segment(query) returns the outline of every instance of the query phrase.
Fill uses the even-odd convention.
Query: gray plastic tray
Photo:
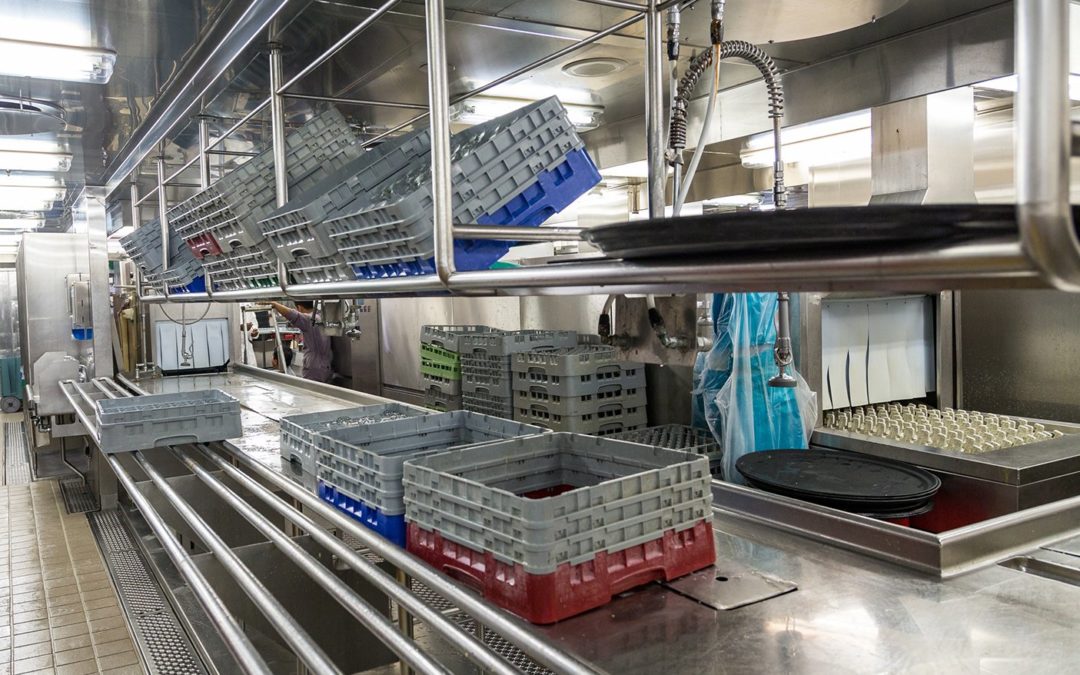
[[[596,415],[606,410],[633,410],[647,405],[645,388],[611,389],[589,395],[578,397],[548,396],[540,392],[513,392],[513,399],[516,415],[519,411],[524,415],[529,410],[543,411],[549,414],[563,416],[573,416]]]
[[[542,433],[542,428],[463,411],[456,411],[344,429],[321,432],[315,439],[317,447],[317,476],[321,481],[345,490],[385,515],[403,515],[404,509],[402,479],[404,462],[411,458],[452,448]]]
[[[315,435],[322,432],[347,427],[373,424],[382,421],[401,419],[425,415],[424,411],[401,404],[390,403],[365,406],[322,412],[288,416],[282,417],[280,421],[280,454],[286,460],[300,464],[307,473],[315,476],[316,464],[316,452]]]
[[[462,406],[464,410],[475,412],[505,419],[513,419],[513,412],[512,398],[500,396],[482,392],[462,392]]]
[[[433,389],[430,389],[425,392],[423,407],[439,412],[447,412],[463,410],[462,396],[460,393],[456,394],[445,394]]]
[[[451,352],[459,352],[460,340],[461,335],[484,333],[497,333],[501,330],[482,325],[423,325],[421,331],[421,343],[432,345]]]
[[[539,330],[520,330],[501,333],[482,333],[461,335],[459,352],[461,352],[464,364],[466,358],[500,358],[539,349],[573,348],[577,343],[577,333],[573,331]]]
[[[94,405],[100,436],[100,449],[107,454],[143,450],[186,443],[204,443],[242,437],[240,404],[235,398],[217,389],[99,400]]]
[[[521,564],[529,574],[548,574],[564,563],[576,564],[593,559],[598,551],[614,552],[660,538],[668,530],[685,530],[711,516],[711,478],[707,459],[682,452],[574,434],[550,434],[449,451],[407,461],[404,468],[406,521],[476,550],[487,551],[506,563]],[[556,496],[533,499],[520,495],[563,487],[574,488]]]
[[[515,403],[513,414],[515,420],[540,426],[555,431],[604,436],[645,427],[647,423],[647,409],[643,395],[639,399],[631,402],[607,404],[601,406],[595,411],[582,414],[566,414],[555,412],[545,406],[534,404],[523,405]]]

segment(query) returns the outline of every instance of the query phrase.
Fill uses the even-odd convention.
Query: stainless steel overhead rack
[[[450,193],[449,106],[539,68],[644,20],[649,213],[651,217],[663,216],[665,172],[663,153],[663,13],[674,1],[639,3],[620,0],[581,0],[633,12],[630,17],[459,96],[450,97],[447,78],[445,9],[443,0],[425,1],[429,106],[291,93],[294,84],[326,63],[346,45],[396,7],[400,0],[387,0],[286,83],[281,76],[282,49],[270,43],[271,91],[269,97],[211,142],[204,119],[199,121],[199,153],[170,176],[158,159],[158,186],[142,199],[132,182],[132,205],[135,210],[154,193],[161,198],[182,172],[198,165],[202,186],[210,183],[208,156],[231,134],[269,106],[275,158],[283,159],[284,103],[287,97],[422,110],[417,116],[367,141],[368,145],[430,117],[437,275],[296,285],[280,274],[280,286],[262,289],[185,294],[181,297],[139,294],[145,302],[237,301],[286,296],[297,298],[442,294],[570,294],[642,291],[756,290],[777,288],[826,290],[888,288],[929,289],[998,286],[1052,286],[1080,291],[1080,247],[1068,202],[1068,166],[1072,145],[1067,96],[1068,4],[1065,0],[1017,0],[1015,50],[1020,84],[1017,101],[1016,177],[1019,236],[1014,240],[976,240],[927,251],[868,254],[850,250],[783,258],[759,254],[664,262],[603,260],[501,270],[457,271],[452,257],[455,238],[506,239],[505,227],[452,226]],[[529,239],[565,240],[575,234],[564,228],[547,233],[544,228],[530,234]],[[281,204],[288,200],[284,187],[285,168],[280,160],[275,166]],[[160,217],[164,215],[165,199],[157,199]]]

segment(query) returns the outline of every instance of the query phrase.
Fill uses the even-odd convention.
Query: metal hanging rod
[[[381,101],[340,97],[315,95],[291,93],[281,94],[287,98],[356,105],[415,110],[427,110],[427,104],[421,104]]]

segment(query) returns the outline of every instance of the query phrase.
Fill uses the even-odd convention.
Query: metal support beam
[[[427,110],[428,106],[424,104],[419,104],[359,99],[340,97],[290,93],[283,94],[286,98],[335,103],[350,105],[359,105],[400,109],[419,110]]]
[[[580,227],[533,227],[478,225],[458,225],[453,227],[454,238],[486,240],[527,242],[580,241],[584,230]]]
[[[666,166],[664,151],[666,144],[664,140],[664,60],[663,15],[657,7],[656,0],[652,0],[646,16],[645,35],[646,63],[645,94],[645,108],[647,145],[649,212],[651,219],[664,217],[665,205]]]
[[[1016,18],[1016,36],[1015,41],[1018,88],[1016,99],[1016,150],[1015,154],[1017,210],[1023,248],[1048,280],[1061,290],[1080,291],[1080,242],[1073,222],[1070,201],[1070,162],[1072,142],[1069,91],[1069,11],[1071,3],[1064,0],[1017,0],[1015,4]]]
[[[432,182],[431,188],[434,229],[435,265],[440,281],[447,282],[455,272],[453,222],[451,140],[450,125],[450,102],[447,67],[444,0],[427,0],[425,4],[427,55],[428,96],[430,109],[431,167]]]

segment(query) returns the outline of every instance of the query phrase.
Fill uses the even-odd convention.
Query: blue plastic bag
[[[701,406],[706,423],[724,450],[723,477],[732,482],[743,482],[734,465],[738,458],[750,452],[782,448],[805,448],[816,413],[815,396],[800,376],[798,388],[777,388],[768,386],[768,381],[777,372],[773,355],[776,333],[776,293],[751,293],[747,294],[717,294],[713,299],[714,346],[704,357],[695,393],[700,392]]]

